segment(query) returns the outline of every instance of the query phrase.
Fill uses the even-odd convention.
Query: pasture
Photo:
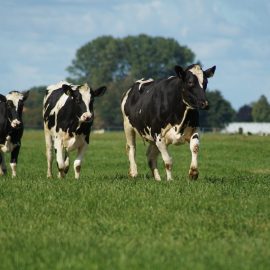
[[[91,135],[90,146],[83,164],[80,180],[75,180],[72,166],[67,178],[63,180],[46,178],[46,164],[44,138],[41,131],[25,131],[18,167],[18,178],[12,179],[10,175],[0,178],[0,269],[7,269],[239,269],[270,269],[270,167],[269,163],[270,137],[202,134],[199,158],[199,181],[190,182],[187,177],[190,160],[190,153],[188,145],[169,148],[173,158],[173,173],[174,181],[169,182],[165,181],[165,173],[160,159],[159,166],[163,181],[156,182],[150,177],[145,155],[146,146],[138,139],[137,161],[139,176],[135,181],[127,177],[128,162],[125,152],[124,132]]]

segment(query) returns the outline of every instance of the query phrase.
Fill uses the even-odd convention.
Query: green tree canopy
[[[102,36],[88,43],[77,50],[76,56],[71,65],[67,69],[71,76],[70,79],[76,82],[87,82],[91,85],[96,85],[106,84],[124,79],[125,77],[130,76],[134,79],[139,79],[142,77],[150,78],[148,77],[159,78],[173,74],[173,69],[176,64],[184,66],[190,64],[194,61],[195,55],[190,49],[185,46],[181,46],[176,40],[169,38],[157,37],[153,37],[142,34],[137,36],[128,36],[124,38],[114,38],[110,36]]]
[[[248,105],[244,105],[240,107],[236,115],[235,120],[239,122],[251,122],[253,121],[252,114],[252,106]]]
[[[28,128],[42,128],[43,126],[42,110],[43,98],[45,94],[46,88],[46,86],[41,86],[37,87],[34,87],[29,89],[30,93],[28,98],[25,103],[24,110],[23,118],[24,120],[24,125]]]
[[[228,101],[224,99],[220,92],[221,91],[216,90],[214,91],[208,91],[207,94],[207,98],[209,102],[210,106],[209,110],[207,111],[200,111],[200,126],[203,127],[208,127],[223,128],[225,125],[233,120],[235,115],[235,112],[231,105]]]
[[[262,95],[257,102],[254,103],[252,109],[252,116],[255,122],[270,122],[270,106],[267,99],[264,95]]]

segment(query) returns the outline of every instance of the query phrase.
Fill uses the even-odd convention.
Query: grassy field
[[[190,182],[187,177],[190,160],[190,154],[188,145],[169,148],[174,160],[173,172],[174,181],[166,182],[163,167],[160,161],[163,182],[156,182],[150,177],[145,156],[146,147],[139,139],[137,156],[139,176],[135,181],[127,177],[128,167],[123,133],[110,133],[91,136],[91,143],[82,170],[82,175],[79,181],[74,180],[72,169],[65,180],[54,179],[46,180],[46,164],[43,132],[26,131],[23,140],[23,145],[18,167],[18,178],[12,179],[8,176],[0,178],[0,269],[165,269],[270,269],[270,166],[269,162],[270,144],[270,137],[214,135],[202,134],[199,162],[200,176],[198,181]]]

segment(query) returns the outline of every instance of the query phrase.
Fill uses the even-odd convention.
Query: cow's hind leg
[[[52,177],[52,171],[53,153],[53,147],[52,136],[50,134],[48,129],[44,126],[45,140],[46,148],[47,166],[47,177],[50,178]]]
[[[134,130],[132,126],[126,121],[124,121],[124,128],[126,139],[126,149],[130,164],[129,175],[132,177],[136,177],[138,174],[137,169],[137,165],[135,160],[136,150],[136,135]]]
[[[158,171],[157,164],[157,159],[160,152],[159,151],[156,145],[152,143],[150,143],[148,147],[146,155],[147,155],[148,164],[150,168],[155,179],[155,180],[160,181],[161,179],[161,178]]]
[[[199,135],[198,133],[194,133],[191,137],[190,142],[190,149],[192,157],[191,163],[189,171],[189,178],[193,180],[195,180],[197,179],[199,174],[198,169],[198,162],[197,157],[198,159],[199,145]]]
[[[77,156],[74,162],[74,166],[75,178],[78,179],[79,179],[81,170],[81,166],[82,160],[86,151],[86,150],[88,146],[89,145],[85,143],[83,146],[78,148],[78,151]]]
[[[168,182],[170,180],[172,180],[172,172],[171,174],[172,168],[172,159],[169,154],[167,146],[163,138],[162,138],[158,136],[156,140],[156,145],[161,154],[162,158],[163,159],[166,171],[167,178]]]
[[[5,160],[4,153],[0,152],[0,176],[4,175],[8,172],[7,171]]]

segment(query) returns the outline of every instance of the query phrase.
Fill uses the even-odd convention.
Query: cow
[[[197,158],[199,149],[199,136],[198,132],[199,124],[199,110],[206,110],[209,106],[205,93],[208,81],[208,79],[215,74],[216,65],[204,71],[199,64],[194,64],[189,66],[185,69],[179,66],[175,66],[175,71],[176,75],[157,80],[149,79],[143,79],[136,81],[128,91],[123,95],[121,103],[121,109],[123,116],[123,122],[126,139],[126,149],[130,165],[129,173],[132,178],[138,175],[135,158],[136,150],[136,133],[149,143],[146,155],[147,155],[148,164],[155,180],[160,181],[161,179],[157,166],[157,159],[160,152],[165,165],[167,180],[172,180],[172,160],[168,152],[168,145],[172,144],[177,145],[189,142],[192,157],[189,172],[189,177],[195,181],[199,175]]]
[[[95,90],[89,87],[87,83],[80,85],[73,85],[64,81],[62,81],[56,84],[48,86],[46,92],[43,103],[43,115],[47,162],[47,177],[52,178],[52,167],[53,155],[52,150],[55,149],[58,172],[58,177],[62,178],[67,174],[69,167],[69,157],[68,153],[73,150],[77,150],[77,156],[74,162],[74,166],[75,178],[78,179],[80,175],[82,160],[88,145],[90,133],[94,118],[93,106],[95,97],[102,96],[106,91],[106,87],[103,86]]]
[[[12,172],[12,177],[16,177],[17,174],[16,169],[18,160],[18,156],[20,151],[21,145],[21,141],[23,134],[24,128],[23,124],[22,117],[24,102],[29,96],[29,91],[23,92],[15,91],[11,91],[5,96],[0,93],[0,175],[5,175],[7,172],[4,153],[11,152],[10,165]]]

